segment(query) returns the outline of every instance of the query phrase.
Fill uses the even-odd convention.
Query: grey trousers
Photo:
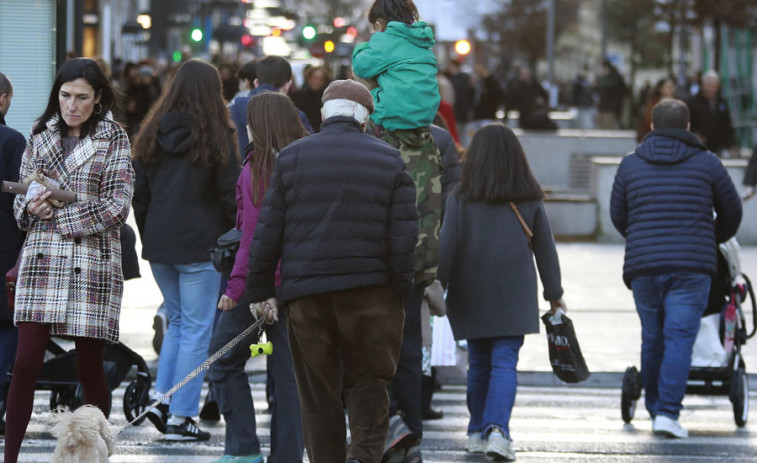
[[[258,342],[257,333],[253,333],[210,367],[209,376],[219,407],[226,423],[225,454],[237,456],[260,453],[260,443],[256,433],[255,412],[247,375],[244,370],[246,362],[250,359],[249,345]],[[286,325],[287,309],[283,307],[279,312],[279,322],[266,327],[266,336],[273,345],[273,352],[268,367],[274,383],[274,404],[271,420],[271,453],[268,463],[302,463],[304,444],[300,408]],[[210,343],[209,354],[214,353],[255,321],[248,308],[240,307],[222,313]]]

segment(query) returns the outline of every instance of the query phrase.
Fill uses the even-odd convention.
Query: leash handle
[[[151,410],[172,396],[178,390],[201,373],[209,368],[216,361],[244,339],[256,329],[262,329],[263,323],[265,323],[265,318],[261,318],[248,327],[207,359],[199,366],[191,372],[164,394],[150,405],[140,414],[130,422],[120,428],[113,434],[112,439],[113,440],[132,424],[141,419]],[[234,310],[239,310],[243,306],[237,306]]]

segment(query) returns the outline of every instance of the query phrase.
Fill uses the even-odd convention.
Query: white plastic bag
[[[719,339],[720,314],[713,314],[701,318],[701,325],[693,347],[691,367],[721,367],[726,366],[728,358],[727,354]]]
[[[457,348],[448,318],[446,316],[442,317],[433,317],[432,343],[431,348],[431,366],[453,366],[457,365],[457,358],[456,354]]]

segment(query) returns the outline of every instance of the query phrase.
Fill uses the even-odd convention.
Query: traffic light
[[[324,50],[326,53],[330,53],[334,52],[335,48],[335,44],[332,40],[328,40],[324,42]]]
[[[306,40],[311,40],[315,39],[317,35],[317,31],[314,25],[307,25],[303,27],[302,32],[302,37]]]
[[[471,51],[471,45],[469,41],[464,39],[462,40],[458,40],[455,44],[455,50],[458,54],[459,55],[463,55],[461,56],[468,55]]]
[[[197,28],[192,29],[190,37],[193,42],[199,42],[203,40],[203,32],[201,28],[197,27]]]

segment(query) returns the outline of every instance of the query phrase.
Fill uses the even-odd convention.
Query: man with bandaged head
[[[244,300],[260,306],[264,315],[276,320],[278,305],[288,304],[288,330],[302,410],[305,443],[311,463],[355,462],[376,463],[381,459],[388,422],[389,399],[386,386],[395,374],[401,343],[404,318],[402,300],[413,288],[413,260],[418,228],[414,184],[397,149],[363,132],[368,118],[374,108],[373,97],[364,85],[348,80],[338,80],[329,85],[323,96],[321,132],[292,143],[279,154],[250,250],[250,264]],[[280,258],[282,285],[274,291],[274,275]],[[346,447],[345,404],[349,414],[351,444]]]

